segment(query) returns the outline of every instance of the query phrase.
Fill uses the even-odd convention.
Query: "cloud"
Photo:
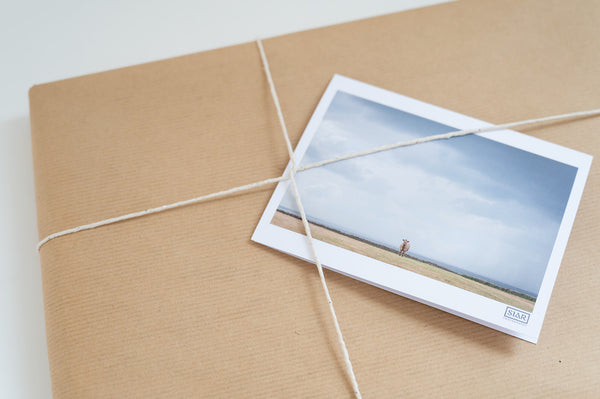
[[[574,174],[563,171],[566,165],[479,137],[473,136],[453,140],[433,142],[340,162],[300,173],[297,178],[302,200],[308,215],[369,239],[397,247],[404,237],[411,240],[411,251],[532,292],[538,291],[563,213],[551,209],[564,209]],[[426,135],[454,129],[418,117],[362,100],[358,101],[345,95],[334,99],[302,160],[304,164],[411,138],[415,135]],[[294,210],[295,202],[289,192],[281,203]],[[545,170],[559,171],[549,176]]]

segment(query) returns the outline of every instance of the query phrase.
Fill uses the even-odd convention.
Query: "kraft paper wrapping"
[[[314,266],[249,241],[273,188],[267,188],[57,238],[41,248],[47,338],[54,397],[348,397],[352,393]],[[287,155],[255,42],[237,46],[36,86],[30,92],[32,137],[40,238],[60,230],[280,175],[287,164]],[[493,123],[500,123],[600,107],[600,6],[599,2],[521,1],[463,1],[268,39],[264,43],[292,140],[295,145],[330,78],[337,73]],[[537,346],[329,271],[325,272],[363,397],[595,396],[600,390],[600,344],[597,305],[600,298],[600,213],[600,166],[596,160],[592,167]],[[589,118],[521,130],[525,133],[600,157],[600,118]]]

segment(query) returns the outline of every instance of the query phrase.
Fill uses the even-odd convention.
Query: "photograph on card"
[[[324,267],[347,276],[535,343],[538,338],[592,162],[590,155],[516,131],[500,128],[478,119],[336,74],[325,90],[294,151],[297,172],[295,176],[300,200],[314,240],[310,246],[290,178],[279,182],[252,236],[254,241],[313,263],[316,255]],[[293,170],[289,162],[285,174]]]
[[[425,143],[342,161],[299,173],[296,179],[313,238],[498,301],[528,312],[533,310],[577,171],[573,166],[477,135]],[[338,90],[333,98],[300,162],[300,166],[391,143],[454,131],[455,128]],[[271,221],[274,225],[302,234],[304,230],[291,187],[282,198]]]

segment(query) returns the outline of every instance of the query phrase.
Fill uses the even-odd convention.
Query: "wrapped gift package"
[[[275,186],[265,187],[53,239],[40,248],[51,379],[55,398],[128,397],[350,397],[353,393],[315,266],[250,241],[251,236]],[[280,175],[289,161],[256,43],[250,43],[34,86],[30,92],[31,124],[38,219],[40,239],[61,230],[194,197]],[[600,107],[600,2],[519,1],[460,1],[267,39],[263,41],[292,141],[295,145],[330,79],[337,73],[483,120],[501,123]],[[597,310],[600,299],[600,167],[593,163],[537,346],[527,342],[332,272],[325,274],[363,397],[593,397],[600,392],[600,321]],[[520,132],[600,157],[600,117],[591,117],[526,127]]]

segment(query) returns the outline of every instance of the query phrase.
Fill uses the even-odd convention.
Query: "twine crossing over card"
[[[591,156],[510,130],[490,132],[422,143],[332,163],[298,173],[296,179],[318,255],[324,267],[534,343],[538,338],[553,287],[592,160]],[[295,151],[296,162],[301,166],[388,144],[461,130],[492,126],[485,122],[350,79],[335,75],[321,99]],[[278,184],[254,233],[253,240],[295,256],[313,261],[289,180]]]

